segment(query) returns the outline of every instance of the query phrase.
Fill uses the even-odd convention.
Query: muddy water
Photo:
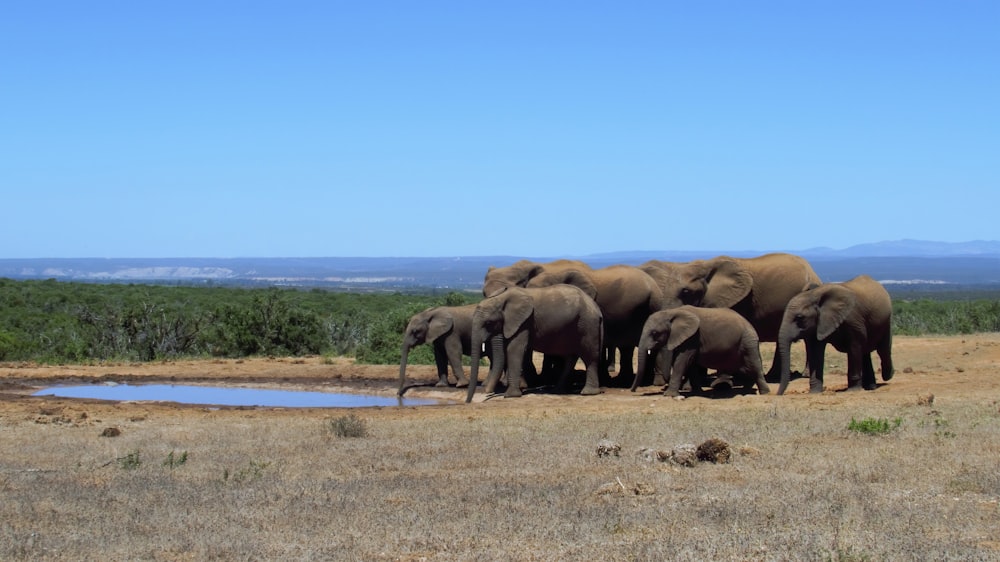
[[[35,392],[34,396],[54,396],[68,398],[81,398],[122,401],[164,401],[191,404],[228,406],[297,407],[337,407],[412,406],[442,404],[440,400],[391,397],[355,394],[208,386],[153,384],[144,385],[112,384],[105,385],[54,386]]]

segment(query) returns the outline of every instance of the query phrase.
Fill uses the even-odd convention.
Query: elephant
[[[759,394],[768,394],[770,390],[764,378],[758,335],[749,321],[735,311],[725,308],[701,308],[688,305],[656,312],[649,316],[644,325],[639,343],[638,374],[645,373],[647,358],[659,354],[665,354],[662,365],[671,366],[668,386],[663,390],[666,396],[678,396],[683,375],[689,372],[689,368],[712,369],[741,375],[756,384]],[[701,386],[700,381],[692,380],[691,385],[693,392],[700,392]],[[631,389],[634,393],[639,384],[640,376],[636,376]]]
[[[567,270],[591,270],[590,266],[584,262],[578,260],[561,259],[544,263],[527,260],[521,260],[511,265],[503,267],[489,267],[484,279],[483,290],[483,296],[488,298],[496,295],[513,286],[525,287],[531,279],[543,273],[555,273]]]
[[[441,387],[448,386],[448,366],[450,365],[458,387],[465,387],[468,383],[462,363],[462,355],[471,355],[471,333],[472,317],[476,304],[461,306],[439,306],[427,308],[411,317],[404,332],[401,355],[398,395],[402,395],[405,389],[405,375],[409,351],[416,346],[430,342],[433,346],[439,379],[435,386]]]
[[[531,279],[543,273],[555,273],[567,270],[587,270],[591,269],[589,265],[580,260],[560,259],[544,263],[523,259],[508,266],[500,267],[490,266],[484,278],[482,293],[485,298],[495,296],[510,287],[526,287]],[[542,379],[547,382],[561,369],[562,361],[552,357],[546,357],[543,362]],[[495,353],[503,346],[494,341],[490,343]]]
[[[826,283],[802,292],[792,298],[786,306],[779,332],[777,358],[780,362],[780,385],[777,394],[782,395],[787,387],[790,375],[789,359],[791,342],[801,339],[806,343],[811,393],[824,391],[823,378],[825,346],[830,343],[837,350],[848,355],[848,390],[875,390],[876,382],[871,353],[876,350],[881,360],[881,374],[883,381],[889,381],[894,374],[891,355],[891,328],[892,308],[891,297],[883,286],[868,275],[861,275],[841,283]]]
[[[485,342],[498,335],[502,337],[504,355],[507,359],[508,384],[505,397],[521,397],[520,378],[523,363],[532,349],[550,356],[566,357],[557,390],[565,392],[568,388],[569,376],[579,358],[586,366],[586,381],[581,394],[591,395],[600,393],[598,366],[603,344],[604,327],[602,314],[595,302],[578,287],[562,284],[548,287],[534,288],[510,287],[494,296],[481,301],[474,312],[472,323],[472,352],[469,387],[466,402],[471,402],[477,385],[480,348],[485,348]],[[493,369],[486,384],[487,392],[500,373]]]
[[[495,268],[488,272],[484,285],[484,294],[495,294],[505,286],[543,287],[558,284],[569,284],[579,287],[596,301],[604,317],[605,335],[605,348],[612,350],[617,348],[620,353],[620,367],[616,381],[630,381],[633,377],[633,353],[646,318],[657,309],[662,298],[660,287],[647,273],[634,266],[624,265],[614,265],[598,269],[594,269],[577,260],[561,260],[547,264],[538,264],[524,260],[506,268]],[[612,351],[602,364],[601,375],[610,383],[609,371],[614,361]]]
[[[757,332],[760,341],[776,342],[787,302],[803,290],[821,283],[821,279],[804,258],[789,253],[771,253],[751,258],[739,258],[724,256],[688,262],[670,262],[650,260],[638,266],[657,282],[661,289],[663,297],[659,309],[663,310],[685,305],[712,308],[731,308],[748,320]],[[778,376],[779,367],[776,357],[767,374],[772,381]]]

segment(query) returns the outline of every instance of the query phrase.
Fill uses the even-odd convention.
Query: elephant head
[[[676,308],[653,313],[647,320],[643,328],[638,347],[638,354],[637,375],[634,379],[631,389],[635,391],[639,384],[642,375],[647,371],[647,358],[662,354],[661,359],[664,372],[670,372],[669,383],[669,388],[676,391],[680,385],[680,379],[683,373],[673,373],[671,367],[673,352],[682,344],[696,334],[700,327],[700,318],[695,314],[682,308]]]
[[[753,276],[741,263],[732,258],[722,256],[708,260],[698,260],[679,265],[668,279],[672,279],[672,283],[664,289],[663,302],[664,308],[671,308],[683,305],[717,308],[731,308],[747,296],[753,287]]]
[[[780,383],[778,394],[783,394],[787,387],[790,377],[790,345],[795,341],[807,339],[813,342],[824,342],[844,323],[856,306],[857,299],[851,290],[839,284],[831,283],[815,287],[802,292],[791,299],[787,304],[779,332],[777,350],[778,359],[780,367]]]
[[[448,309],[443,307],[431,307],[412,316],[405,330],[402,344],[400,365],[398,394],[403,395],[405,383],[405,375],[408,359],[408,354],[411,349],[419,345],[434,341],[450,332],[454,327],[454,318]]]
[[[497,268],[490,266],[484,279],[483,294],[487,298],[498,294],[511,287],[527,287],[530,280],[545,272],[555,272],[567,269],[574,269],[584,271],[591,268],[585,263],[577,260],[561,259],[546,263],[535,262],[528,260],[521,260],[509,266]]]
[[[498,295],[510,287],[525,287],[529,280],[541,273],[544,269],[542,265],[528,260],[521,260],[511,265],[499,268],[490,266],[484,279],[483,294],[487,298]]]
[[[473,315],[471,342],[471,357],[470,380],[466,402],[471,402],[478,382],[478,370],[479,362],[487,340],[491,341],[494,356],[504,356],[505,341],[514,337],[535,312],[531,296],[521,291],[504,291],[479,303]],[[508,374],[508,387],[520,387],[520,373],[510,370]],[[486,387],[487,392],[491,392],[500,373],[491,371]]]

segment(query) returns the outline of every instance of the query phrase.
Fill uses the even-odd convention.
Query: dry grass
[[[148,404],[114,404],[6,396],[0,403],[0,560],[201,560],[206,559],[407,560],[1000,560],[1000,371],[1000,336],[898,341],[897,377],[874,392],[802,394],[807,382],[794,381],[790,395],[678,400],[611,390],[598,397],[529,395],[521,399],[435,407],[344,410],[214,409]],[[684,467],[636,455],[642,448],[667,449],[717,438],[731,445],[731,462]],[[344,367],[346,376],[392,393],[396,367]],[[295,368],[311,372],[312,365],[263,361],[253,376],[296,383]],[[847,429],[852,419],[902,419],[890,434],[868,435]],[[339,437],[330,427],[351,413],[366,427],[360,437]],[[0,369],[0,381],[45,378],[30,369]],[[620,456],[599,456],[595,450],[603,438],[621,445]],[[844,386],[843,376],[830,373],[827,386]],[[110,372],[141,371],[141,366],[113,366]],[[118,436],[101,436],[109,426],[121,430]],[[184,363],[170,377],[191,368]],[[416,374],[433,381],[430,370]]]

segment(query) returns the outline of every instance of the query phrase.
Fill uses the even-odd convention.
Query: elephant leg
[[[456,381],[456,388],[468,387],[469,379],[465,376],[462,360],[462,347],[461,342],[458,338],[454,338],[445,343],[446,354],[454,377]]]
[[[568,393],[570,388],[570,379],[574,371],[578,357],[574,356],[561,357],[561,366],[556,385],[556,392],[560,394]]]
[[[506,355],[508,359],[508,384],[505,393],[505,397],[512,398],[522,396],[521,381],[522,370],[527,353],[530,349],[528,345],[529,335],[527,331],[521,331],[508,341],[506,348]]]
[[[862,386],[866,390],[875,390],[877,387],[874,369],[870,351],[863,354]]]
[[[657,354],[653,362],[652,375],[652,382],[647,379],[643,381],[651,384],[653,386],[666,386],[668,383],[668,379],[670,371],[670,364],[664,360],[662,354]]]
[[[676,353],[673,357],[668,387],[663,394],[667,396],[679,396],[681,383],[684,376],[689,374],[689,371],[693,366],[696,350],[689,349]],[[690,380],[692,393],[701,393],[701,388],[700,384],[696,384],[694,380]]]
[[[824,383],[825,343],[816,341],[806,341],[810,378],[810,393],[822,393],[824,390]]]
[[[596,395],[601,393],[600,387],[599,370],[599,359],[593,356],[589,361],[585,359],[586,375],[585,385],[581,391],[581,395]]]
[[[886,336],[881,340],[876,348],[881,364],[881,376],[883,381],[889,381],[894,376],[894,369],[891,354],[891,334],[887,332]]]
[[[765,378],[759,351],[759,346],[749,350],[751,356],[748,362],[749,372],[746,379],[755,381],[757,388],[758,394],[770,394],[770,389]]]
[[[847,372],[848,382],[847,391],[858,390],[863,388],[864,373],[865,367],[864,353],[859,342],[851,342],[847,355]]]
[[[434,355],[439,379],[435,385],[437,387],[444,387],[448,386],[448,360],[447,353],[443,345],[438,342],[434,342]]]

